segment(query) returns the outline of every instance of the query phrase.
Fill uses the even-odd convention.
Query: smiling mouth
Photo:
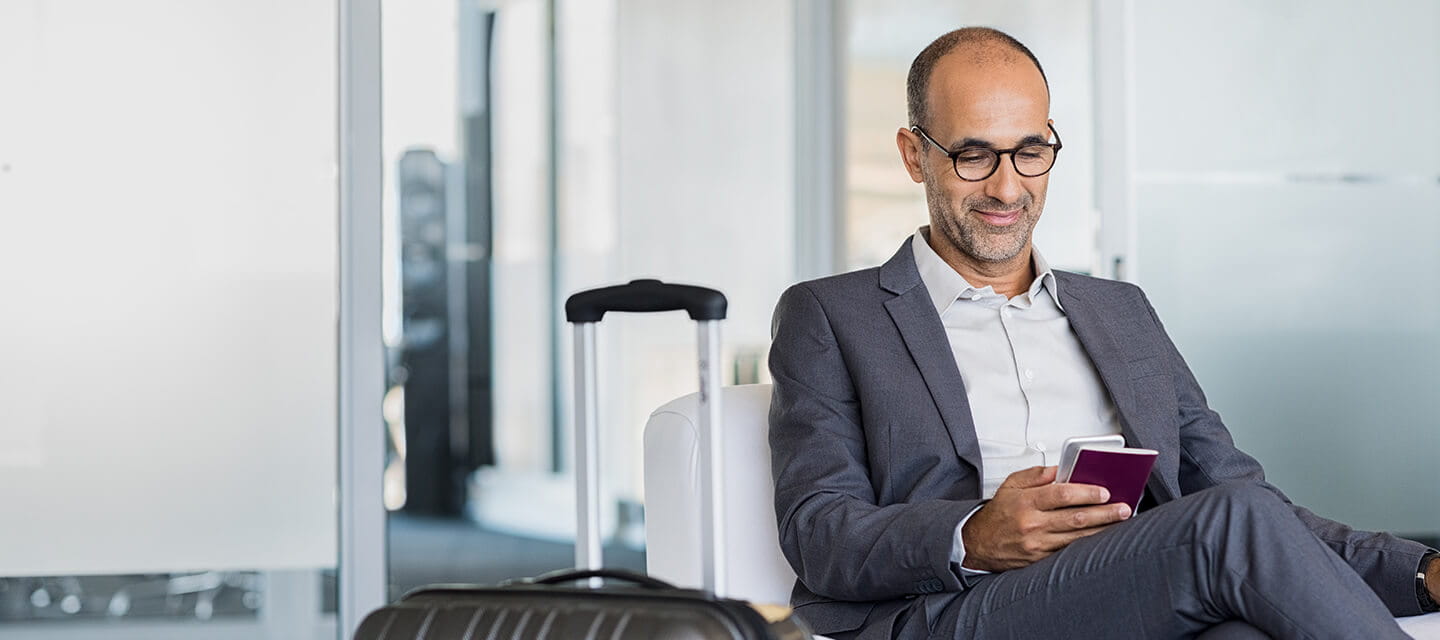
[[[1019,209],[1008,211],[987,211],[986,210],[973,210],[981,219],[990,224],[996,226],[1008,226],[1016,223],[1019,219],[1023,209]]]

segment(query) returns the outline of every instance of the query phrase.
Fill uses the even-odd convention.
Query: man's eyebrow
[[[989,141],[976,138],[972,138],[966,137],[950,148],[954,149],[969,148],[973,147],[996,148],[995,144]]]
[[[994,149],[999,148],[996,144],[988,140],[967,137],[961,140],[950,148],[952,149],[973,148],[977,147],[981,148]],[[1019,147],[1035,144],[1049,144],[1049,137],[1038,134],[1030,134],[1020,139],[1016,146]]]

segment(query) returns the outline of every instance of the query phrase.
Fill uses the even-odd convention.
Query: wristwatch
[[[1440,559],[1440,554],[1435,551],[1428,551],[1422,558],[1416,574],[1416,587],[1417,597],[1422,611],[1428,613],[1440,611],[1440,607],[1430,595],[1426,582],[1426,574],[1431,562]]]

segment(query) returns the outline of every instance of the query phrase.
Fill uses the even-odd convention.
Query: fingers
[[[1043,548],[1040,553],[1047,555],[1057,552],[1080,539],[1094,535],[1106,530],[1115,524],[1113,523],[1047,535],[1039,539]]]
[[[1001,488],[1016,488],[1020,489],[1038,487],[1053,483],[1056,478],[1058,467],[1054,466],[1045,467],[1035,466],[1011,473],[1001,485]]]
[[[1111,523],[1104,525],[1071,531],[1061,534],[1055,534],[1062,539],[1060,543],[1062,547],[1066,546],[1082,538],[1094,535],[1106,530],[1117,523]]]
[[[996,565],[1004,569],[1019,568],[1041,560],[1050,555],[1060,551],[1077,540],[1099,533],[1114,525],[1109,524],[1062,532],[1038,534],[1028,536],[1018,542],[1013,556]]]
[[[1046,511],[1060,508],[1087,505],[1103,504],[1110,499],[1109,491],[1103,487],[1096,485],[1069,483],[1062,483],[1033,489],[1034,504],[1035,508]]]
[[[1047,524],[1047,529],[1052,532],[1070,532],[1104,526],[1125,520],[1132,514],[1129,505],[1121,503],[1086,507],[1063,509],[1048,512],[1049,520]]]

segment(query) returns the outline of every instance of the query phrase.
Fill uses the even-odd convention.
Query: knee
[[[1211,503],[1230,512],[1260,512],[1286,508],[1285,504],[1276,493],[1258,484],[1247,482],[1233,482],[1217,485],[1202,492]]]
[[[1269,537],[1276,527],[1286,527],[1295,517],[1293,510],[1273,491],[1254,483],[1226,483],[1205,490],[1199,495],[1201,507],[1195,514],[1201,521],[1196,523],[1196,534],[1204,544],[1226,540],[1232,540],[1257,535]]]

